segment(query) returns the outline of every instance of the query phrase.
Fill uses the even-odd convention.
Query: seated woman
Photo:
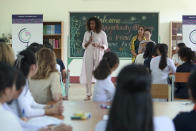
[[[42,128],[39,128],[39,124],[37,127],[30,124],[20,119],[15,115],[14,115],[12,111],[6,108],[5,107],[6,104],[5,103],[13,100],[16,96],[16,94],[21,94],[15,89],[22,89],[22,88],[25,84],[25,78],[23,74],[17,70],[4,63],[1,63],[0,61],[0,79],[1,77],[0,84],[0,112],[1,116],[0,118],[1,126],[0,130],[5,131],[39,131],[47,131],[51,130],[54,131],[71,131],[72,129],[72,127],[62,124],[55,126],[50,126]]]
[[[44,105],[36,103],[29,89],[29,79],[35,74],[36,70],[36,59],[34,55],[31,51],[27,50],[22,50],[24,51],[20,52],[15,63],[15,66],[23,73],[26,78],[26,84],[23,90],[19,89],[16,88],[17,91],[21,93],[17,99],[12,102],[9,106],[17,116],[22,117],[28,117],[39,116],[47,114],[60,114],[62,113],[64,109],[63,108],[62,102],[59,102],[53,106]]]
[[[4,109],[2,105],[7,102],[12,100],[13,98],[14,93],[16,89],[16,81],[17,75],[15,70],[9,66],[4,63],[1,63],[0,61],[0,115],[1,113],[0,119],[1,125],[0,130],[5,131],[22,131],[22,129],[19,123],[13,113],[10,112]]]
[[[191,72],[195,70],[196,70],[196,64],[194,64],[195,55],[194,51],[190,50],[192,49],[187,47],[183,47],[179,50],[178,54],[180,58],[183,62],[184,63],[177,67],[176,73],[177,72]],[[175,87],[176,85],[175,97],[178,98],[186,99],[189,98],[188,89],[186,85],[186,83],[176,83]]]
[[[175,125],[176,131],[196,131],[195,120],[196,122],[196,71],[195,71],[190,75],[187,86],[190,92],[190,97],[191,95],[192,100],[194,103],[195,104],[193,110],[189,112],[182,112],[177,115],[174,119],[174,121],[173,119]]]
[[[155,53],[156,55],[156,51],[155,44],[153,42],[149,42],[146,46],[146,49],[143,56],[144,60],[143,64],[148,68],[149,71],[150,69],[150,64],[151,60],[155,55],[156,57]]]
[[[37,60],[38,68],[36,73],[31,79],[29,82],[29,86],[32,94],[36,102],[43,104],[46,104],[51,101],[58,101],[61,99],[62,95],[61,91],[60,78],[60,73],[57,71],[56,66],[56,59],[55,55],[53,51],[47,48],[43,48],[39,50],[36,55],[37,55]]]
[[[185,43],[178,43],[176,47],[176,55],[175,53],[172,57],[172,61],[173,60],[176,67],[177,67],[182,64],[183,64],[183,62],[180,58],[178,54],[179,50],[183,47],[186,47]]]
[[[100,121],[97,125],[95,129],[95,131],[175,131],[174,126],[171,120],[166,117],[157,117],[153,118],[153,111],[152,100],[150,92],[151,84],[151,76],[145,66],[132,64],[125,67],[121,70],[117,78],[117,86],[115,95],[112,104],[109,114],[109,120],[107,121]]]
[[[167,57],[168,47],[166,44],[158,44],[156,51],[158,56],[157,56],[153,58],[152,59],[150,63],[150,68],[152,76],[152,83],[155,84],[168,84],[168,77],[169,73],[174,73],[176,72],[176,68],[173,61],[169,58]]]
[[[2,42],[1,44],[0,42],[0,62],[2,62],[12,66],[14,65],[15,59],[14,53],[11,47],[7,44]]]
[[[96,78],[96,81],[94,89],[93,97],[93,101],[102,102],[108,102],[112,101],[115,92],[115,88],[113,83],[111,79],[111,73],[116,70],[119,64],[119,59],[117,55],[115,53],[111,52],[106,52],[103,57],[98,66],[93,73],[95,78]]]
[[[67,80],[66,87],[65,89],[64,83],[66,82],[66,71],[65,66],[62,60],[58,58],[56,58],[56,64],[57,62],[56,66],[57,70],[61,73],[60,77],[61,75],[61,81],[62,95],[63,100],[68,100],[68,89],[67,86],[68,88],[67,84],[68,86],[68,82]],[[43,47],[51,49],[53,51],[54,51],[53,48],[52,44],[51,44],[48,42],[44,42],[43,45]]]

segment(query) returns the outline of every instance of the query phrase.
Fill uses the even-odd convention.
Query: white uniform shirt
[[[13,112],[12,108],[11,110],[7,103],[5,103],[2,105],[5,110],[11,113],[15,116],[17,120],[20,124],[21,128],[22,126],[23,131],[37,131],[41,128],[43,128],[43,126],[34,125],[30,124],[25,121],[24,121],[17,116],[18,115],[14,113],[16,112]]]
[[[139,53],[136,57],[135,62],[137,64],[144,64],[144,58],[143,57],[144,53],[140,54]]]
[[[109,75],[106,79],[102,80],[97,80],[95,84],[93,97],[93,101],[101,102],[105,102],[112,101],[115,91],[115,89],[114,84],[113,84],[111,79],[111,75]]]
[[[14,100],[11,105],[8,106],[14,111],[12,112],[14,112],[18,115],[16,116],[23,117],[31,117],[44,115],[45,113],[44,107],[45,105],[40,104],[36,103],[29,89],[28,79],[27,81],[26,79],[26,84],[22,92],[18,98],[16,99],[18,100]]]
[[[174,54],[172,58],[172,59],[174,63],[175,64],[176,64],[180,65],[184,63],[180,58],[178,55],[179,54]]]
[[[154,123],[154,131],[175,131],[175,128],[172,120],[171,120],[167,117],[154,117],[153,121]],[[106,129],[107,124],[107,120],[103,120],[99,122],[98,122],[96,126],[95,131],[105,131]]]
[[[168,78],[169,73],[172,72],[170,73],[174,73],[176,72],[176,68],[173,61],[169,58],[167,58],[167,65],[162,71],[159,67],[159,63],[160,63],[161,56],[159,56],[152,58],[152,59],[150,63],[150,67],[152,76],[152,83],[155,84],[168,84],[167,80]]]
[[[22,131],[22,129],[18,121],[17,120],[17,119],[11,112],[7,111],[3,108],[1,104],[0,105],[0,124],[1,122],[0,126],[1,124],[0,129],[0,131]]]
[[[57,68],[58,72],[61,72],[60,67],[60,65],[58,64],[56,64],[56,70]]]

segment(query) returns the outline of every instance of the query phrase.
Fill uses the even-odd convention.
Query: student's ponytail
[[[168,46],[165,44],[159,44],[158,47],[158,49],[161,54],[161,59],[159,65],[159,67],[162,71],[167,65],[167,58]]]
[[[105,53],[97,68],[94,70],[93,74],[95,78],[99,80],[103,80],[111,73],[111,69],[117,64],[119,63],[119,59],[117,55],[115,53],[111,52],[106,52],[108,53]]]

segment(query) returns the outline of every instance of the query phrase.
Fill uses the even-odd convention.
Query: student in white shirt
[[[158,45],[154,45],[156,44],[152,42],[148,42],[147,46],[146,44],[146,49],[143,56],[144,60],[144,63],[143,63],[148,69],[149,71],[150,69],[150,63],[152,58],[155,57],[156,57],[156,46]]]
[[[178,43],[176,47],[176,54],[173,55],[172,59],[176,67],[177,67],[182,64],[183,64],[183,62],[180,58],[178,54],[178,53],[180,49],[180,48],[185,47],[187,46],[183,43]]]
[[[113,83],[112,82],[111,78],[111,74],[114,70],[115,71],[119,64],[119,59],[117,55],[115,53],[111,52],[106,52],[103,57],[98,66],[93,73],[95,78],[96,78],[96,82],[95,84],[93,97],[93,101],[100,102],[105,102],[112,101],[114,93],[115,93],[115,88]]]
[[[144,64],[144,57],[143,57],[146,47],[145,46],[141,46],[139,49],[139,53],[136,57],[135,62],[135,64]],[[143,44],[141,43],[145,41],[141,41],[140,44]]]
[[[5,103],[10,101],[14,99],[17,93],[16,92],[16,88],[21,89],[25,84],[25,78],[22,73],[21,73],[15,69],[4,63],[1,63],[0,61],[0,124],[1,122],[0,130],[3,131],[44,131],[48,130],[57,131],[71,131],[72,129],[71,127],[64,124],[58,125],[59,126],[47,127],[41,128],[37,126],[37,127],[26,123],[13,114],[11,110],[10,111],[8,106],[7,108]],[[3,103],[3,107],[2,105]]]
[[[27,50],[22,50],[24,51],[20,52],[18,56],[15,64],[18,69],[20,69],[26,78],[26,84],[22,92],[16,100],[15,100],[10,104],[10,108],[20,117],[28,117],[39,116],[47,114],[62,114],[63,110],[64,110],[63,107],[62,102],[60,101],[56,104],[51,106],[47,105],[40,104],[36,103],[30,92],[28,84],[28,79],[29,79],[35,74],[36,70],[36,61],[35,56],[31,51]]]
[[[173,61],[169,58],[167,57],[168,47],[166,44],[159,44],[156,51],[158,56],[153,58],[152,59],[150,63],[150,68],[152,76],[152,83],[155,84],[168,84],[168,77],[169,73],[174,73],[176,72],[176,68]]]
[[[0,130],[3,131],[22,131],[22,129],[19,123],[14,115],[10,112],[5,110],[2,105],[3,104],[8,101],[12,100],[14,93],[16,89],[15,83],[17,75],[15,70],[9,66],[5,64],[1,63],[0,64],[0,124],[1,122]]]
[[[146,68],[145,66],[141,65],[132,64],[125,67],[121,70],[117,78],[117,84],[116,91],[109,114],[109,119],[104,121],[100,121],[97,125],[95,129],[95,131],[175,131],[173,121],[166,117],[157,117],[153,118],[153,108],[151,95],[150,91],[151,85],[151,76],[149,72]]]
[[[144,52],[142,52],[142,53],[137,55],[134,63],[137,64],[144,64],[144,57],[143,59]]]
[[[23,131],[36,131],[41,128],[42,128],[41,126],[33,125],[28,123],[20,118],[16,113],[17,112],[13,112],[16,110],[12,110],[9,106],[10,103],[12,103],[12,101],[18,97],[22,91],[24,86],[25,86],[25,78],[23,74],[19,71],[17,73],[17,77],[15,83],[16,89],[11,102],[10,100],[9,102],[5,103],[2,105],[5,110],[10,112],[15,116],[17,120],[20,124],[21,128],[22,126]]]

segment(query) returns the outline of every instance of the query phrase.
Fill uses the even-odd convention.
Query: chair
[[[179,72],[174,74],[175,76],[175,82],[186,82],[184,83],[188,82],[188,77],[189,79],[190,73],[189,72],[185,72],[181,73],[183,72]]]
[[[151,92],[152,98],[167,99],[169,101],[171,101],[171,87],[167,84],[152,84],[151,88]]]
[[[188,81],[189,75],[190,77],[190,72],[177,72],[176,74],[175,72],[173,76],[172,74],[172,102],[174,100],[174,96],[175,82],[180,82],[187,83]]]

